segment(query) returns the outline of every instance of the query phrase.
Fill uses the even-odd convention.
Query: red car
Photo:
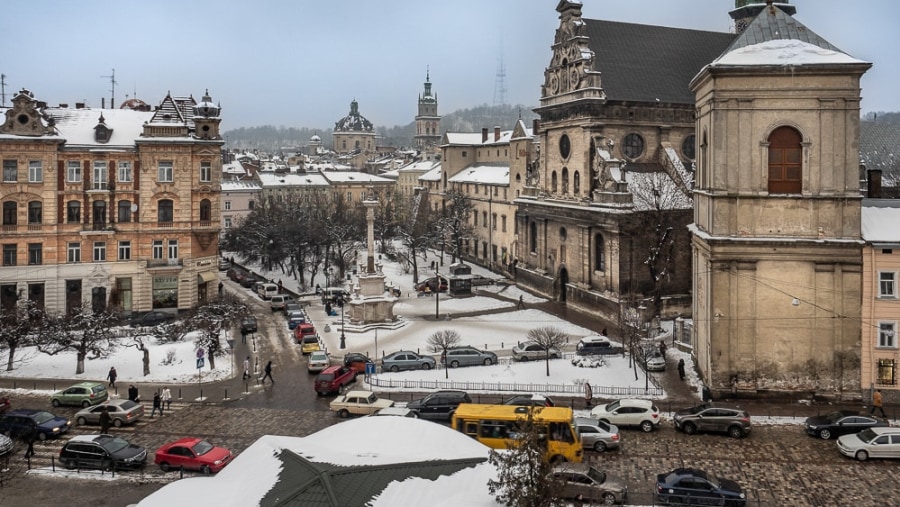
[[[11,403],[8,397],[0,397],[0,413],[2,413],[6,411],[11,407]]]
[[[215,446],[207,441],[197,438],[187,437],[170,443],[165,444],[156,450],[154,462],[164,471],[182,468],[189,470],[198,470],[205,474],[217,473],[223,469],[234,457],[231,451],[221,447]]]
[[[315,381],[315,390],[318,395],[324,395],[341,392],[347,385],[356,381],[358,372],[346,366],[333,365],[328,367],[319,373]]]

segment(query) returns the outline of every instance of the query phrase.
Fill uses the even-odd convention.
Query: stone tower
[[[430,72],[427,70],[423,93],[419,95],[418,102],[418,112],[415,118],[416,132],[414,138],[416,148],[422,152],[428,160],[434,155],[440,152],[438,148],[441,138],[441,118],[438,114],[438,104],[437,95],[432,93],[432,85],[430,81]]]

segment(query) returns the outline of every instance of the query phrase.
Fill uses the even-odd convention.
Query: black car
[[[256,317],[252,316],[244,316],[241,322],[241,333],[244,334],[256,333],[258,330],[258,325]]]
[[[28,409],[17,409],[6,412],[0,418],[0,432],[14,438],[27,438],[35,432],[39,440],[56,437],[68,431],[71,426],[71,421],[67,419],[42,410]]]
[[[453,414],[460,403],[473,403],[470,397],[465,391],[447,390],[442,390],[430,394],[420,399],[411,401],[407,403],[407,407],[415,412],[417,416],[426,419],[439,419],[448,421],[452,418]]]
[[[886,420],[880,420],[872,416],[862,415],[858,411],[842,410],[823,415],[811,417],[805,420],[805,427],[807,434],[821,438],[826,440],[840,436],[850,434],[854,434],[868,428],[890,426]]]
[[[719,478],[712,474],[699,469],[689,468],[679,468],[667,473],[657,475],[657,497],[663,504],[686,505],[723,505],[731,507],[740,507],[746,505],[746,496],[740,485],[731,480]]]
[[[130,323],[131,327],[153,327],[165,323],[171,322],[175,318],[173,314],[160,311],[150,311],[133,319]]]
[[[59,458],[60,463],[67,468],[91,468],[105,470],[137,469],[145,465],[147,458],[146,448],[130,443],[120,437],[105,435],[79,435],[72,438],[66,443],[60,451]]]
[[[516,395],[502,402],[505,405],[529,406],[544,407],[553,407],[555,405],[552,399],[546,396],[538,394],[523,394],[521,395]]]

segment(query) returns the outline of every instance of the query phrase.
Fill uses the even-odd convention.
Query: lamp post
[[[344,328],[344,303],[343,294],[340,299],[341,309],[341,331],[339,349],[346,349],[346,344],[345,340],[346,340]]]
[[[438,269],[437,264],[435,266],[435,300],[436,305],[435,306],[435,312],[436,310],[435,316],[436,320],[439,320],[439,303],[441,284],[441,280]]]

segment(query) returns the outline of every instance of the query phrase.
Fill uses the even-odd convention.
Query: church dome
[[[374,128],[373,124],[359,113],[357,101],[353,100],[351,103],[351,110],[349,115],[336,122],[334,132],[373,132]]]
[[[198,116],[208,118],[213,117],[218,117],[220,112],[220,107],[213,103],[207,89],[201,101],[201,102],[194,106],[193,109],[194,116]]]
[[[317,135],[313,135],[310,139],[311,142],[321,142],[321,137]]]

